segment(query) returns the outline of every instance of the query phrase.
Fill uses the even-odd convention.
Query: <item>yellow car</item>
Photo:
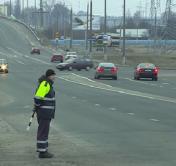
[[[0,72],[4,73],[8,73],[8,64],[6,60],[4,59],[0,59]]]

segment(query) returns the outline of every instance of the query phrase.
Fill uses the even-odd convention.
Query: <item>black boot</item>
[[[46,151],[47,152],[40,152],[39,154],[39,158],[50,158],[54,157],[54,155]]]

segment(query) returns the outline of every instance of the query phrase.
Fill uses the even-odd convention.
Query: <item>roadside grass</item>
[[[152,48],[151,47],[137,46],[128,46],[126,49],[126,65],[131,66],[135,66],[140,63],[146,62],[147,63],[152,63],[162,68],[175,69],[176,69],[176,51],[172,50],[174,51],[167,52],[163,49],[161,48],[157,48],[156,51]],[[96,61],[99,62],[110,62],[121,65],[123,60],[121,49],[119,47],[113,48],[112,49],[111,47],[106,49],[106,53],[103,52],[105,51],[96,51],[96,48],[93,48],[93,50],[90,56],[91,57]],[[81,47],[74,47],[72,50],[77,52],[79,56],[80,55],[86,55],[86,53],[85,48]]]

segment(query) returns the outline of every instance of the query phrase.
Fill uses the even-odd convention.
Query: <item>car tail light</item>
[[[158,74],[158,68],[155,67],[153,70],[154,75],[155,74]]]
[[[111,69],[112,74],[113,73],[117,73],[117,69],[118,68],[114,67],[112,68]]]
[[[97,70],[97,72],[102,73],[104,72],[104,68],[102,67],[98,67]]]
[[[145,69],[140,68],[135,69],[138,70],[136,71],[140,73],[145,71],[143,70]]]

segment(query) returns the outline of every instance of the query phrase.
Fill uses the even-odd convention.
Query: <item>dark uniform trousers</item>
[[[37,152],[46,152],[48,149],[48,138],[50,125],[51,119],[39,119],[38,117],[38,122],[39,126],[38,124],[37,139]]]

